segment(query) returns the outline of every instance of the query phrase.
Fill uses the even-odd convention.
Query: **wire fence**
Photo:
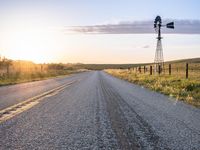
[[[142,74],[157,75],[175,76],[176,76],[188,79],[200,79],[200,62],[196,63],[167,63],[162,66],[155,67],[157,66],[153,64],[149,65],[139,66],[128,69],[136,73]]]

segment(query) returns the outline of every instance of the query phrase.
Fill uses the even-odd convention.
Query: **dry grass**
[[[74,73],[77,73],[78,71],[61,70],[60,70],[52,70],[47,72],[39,72],[25,73],[19,72],[15,74],[12,74],[8,76],[0,76],[0,86],[15,84],[27,82],[42,80],[51,78],[55,77],[64,76]]]
[[[19,61],[11,60],[4,58],[2,59],[0,59],[0,86],[14,84],[25,82],[35,81],[40,80],[66,75],[67,75],[78,72],[79,69],[73,68],[73,65],[67,64],[60,64],[62,63],[54,64],[36,64],[32,62],[28,61],[24,61],[20,60]]]
[[[195,73],[194,78],[185,79],[184,77],[177,75],[170,75],[172,76],[166,75],[158,75],[140,74],[129,70],[115,69],[109,69],[104,71],[116,77],[127,80],[127,81],[138,84],[155,91],[168,95],[177,99],[177,100],[181,100],[189,104],[191,104],[195,106],[200,108],[200,77],[196,77],[200,75],[200,74],[196,74]]]

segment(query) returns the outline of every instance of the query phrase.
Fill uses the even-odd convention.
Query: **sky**
[[[37,63],[51,62],[76,63],[129,63],[152,62],[154,59],[156,44],[156,35],[153,29],[153,22],[156,16],[160,15],[164,21],[175,21],[175,30],[169,29],[164,29],[162,42],[163,46],[165,60],[181,59],[185,58],[200,57],[200,11],[198,6],[200,6],[200,1],[196,0],[170,0],[166,1],[156,0],[108,0],[33,0],[0,0],[0,55],[13,59],[31,60]],[[93,29],[93,33],[81,32],[83,31],[88,31],[88,27]],[[73,31],[78,27],[81,31],[74,33]],[[143,24],[148,24],[148,26],[142,26]],[[99,30],[104,31],[99,34]],[[146,29],[141,31],[141,28]],[[147,27],[150,30],[146,31]]]

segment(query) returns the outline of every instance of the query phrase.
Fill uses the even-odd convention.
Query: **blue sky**
[[[200,15],[199,11],[200,1],[196,0],[168,0],[164,1],[160,0],[33,0],[0,0],[0,14],[1,18],[5,16],[7,17],[11,17],[15,16],[17,19],[24,18],[28,20],[26,21],[33,20],[31,21],[37,20],[37,17],[47,20],[48,19],[50,23],[57,25],[83,25],[100,24],[105,22],[109,22],[121,20],[150,20],[155,18],[155,16],[159,14],[165,18],[178,19],[195,19],[200,20]]]
[[[110,24],[118,24],[121,22],[146,21],[153,21],[156,16],[159,15],[164,19],[169,19],[173,21],[180,20],[200,20],[200,1],[196,0],[167,0],[165,1],[157,0],[76,0],[0,0],[0,55],[2,55],[14,59],[29,59],[38,62],[72,62],[95,63],[127,63],[150,62],[153,60],[156,41],[155,39],[156,35],[137,35],[139,34],[131,35],[87,35],[81,34],[72,35],[61,32],[68,26],[88,26]],[[164,35],[163,43],[165,60],[178,59],[190,57],[200,57],[200,52],[197,50],[200,49],[200,34],[195,35],[178,35],[172,36]],[[183,51],[182,54],[175,52],[176,50]],[[186,48],[191,50],[189,54],[186,49]],[[143,58],[144,53],[149,54]],[[194,26],[194,28],[199,29]]]

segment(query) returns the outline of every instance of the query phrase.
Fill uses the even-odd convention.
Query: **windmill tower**
[[[161,27],[166,26],[168,28],[174,29],[174,22],[167,23],[166,25],[162,25],[162,21],[160,16],[157,16],[155,19],[154,23],[154,27],[156,31],[158,34],[157,40],[157,44],[155,56],[154,60],[155,68],[155,72],[158,72],[160,70],[161,72],[164,67],[164,61],[163,52],[161,38],[162,40],[161,33]]]

